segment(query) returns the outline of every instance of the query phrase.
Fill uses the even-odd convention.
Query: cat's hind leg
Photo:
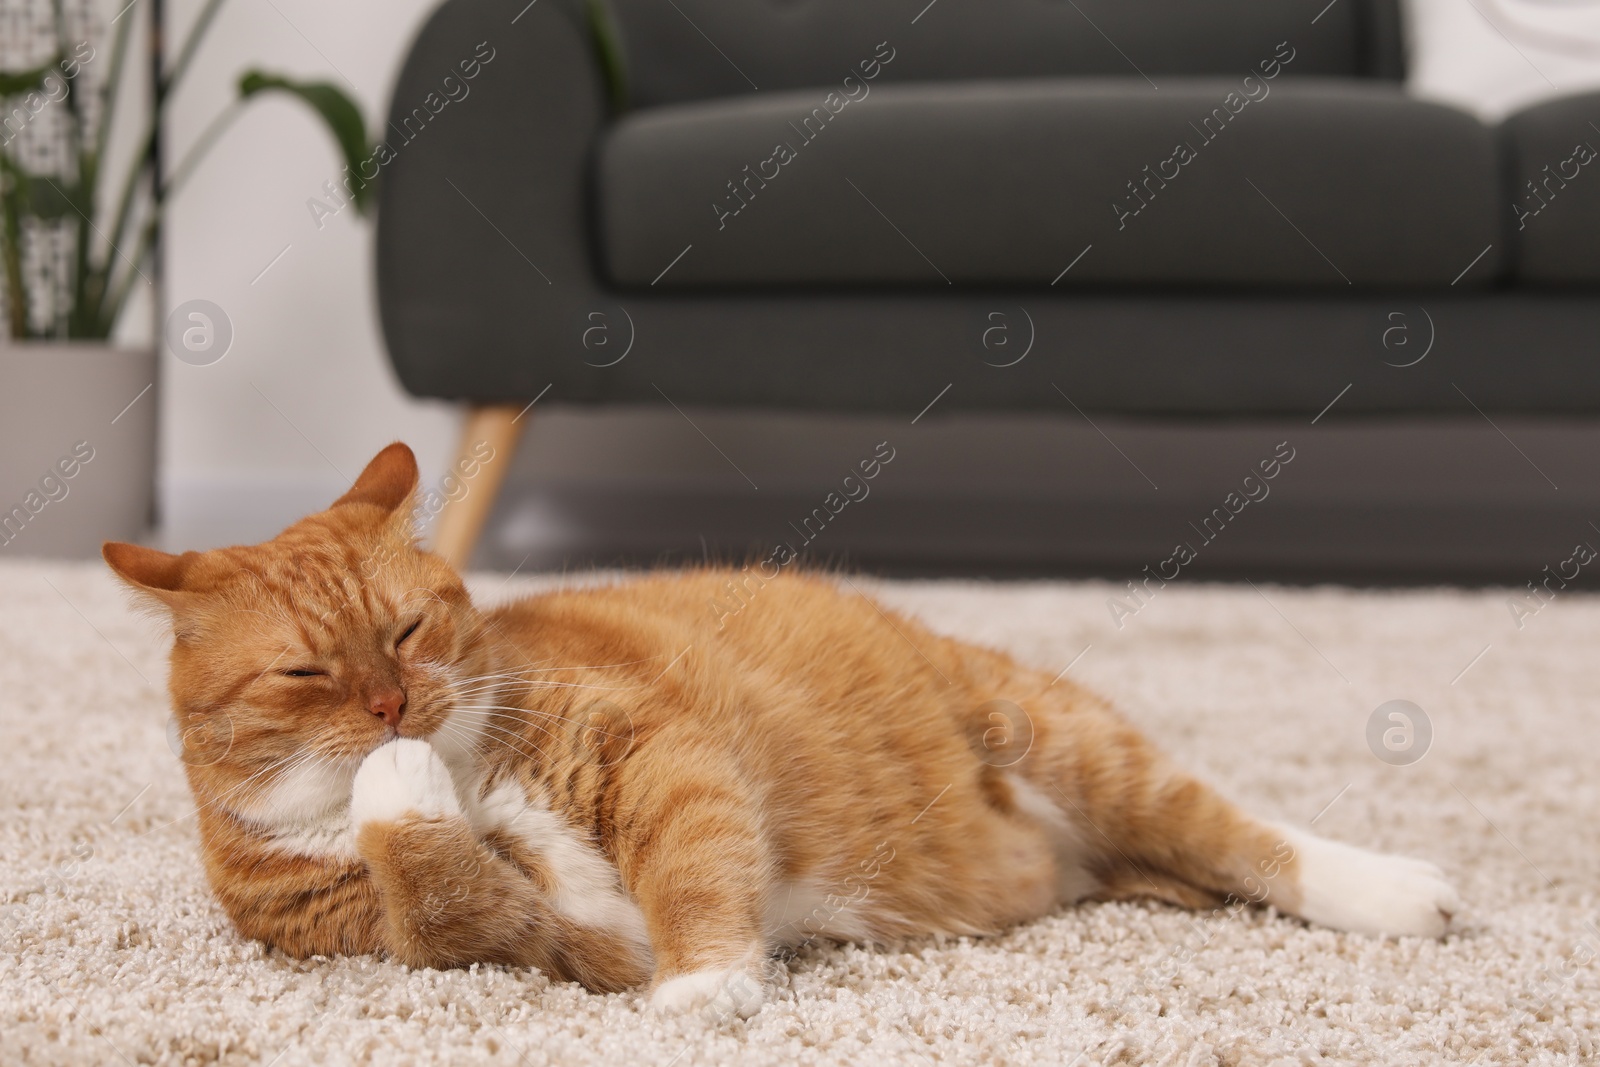
[[[1438,868],[1423,861],[1372,852],[1251,817],[1208,786],[1172,764],[1115,714],[1089,699],[1040,725],[1034,751],[1017,767],[1073,820],[1100,879],[1100,898],[1146,895],[1189,906],[1227,897],[1274,905],[1280,910],[1335,929],[1378,935],[1442,936],[1459,905],[1458,896]]]
[[[1457,892],[1437,865],[1419,859],[1370,851],[1287,827],[1277,827],[1283,841],[1294,851],[1294,861],[1288,872],[1288,893],[1277,904],[1281,909],[1326,927],[1378,936],[1399,935],[1442,937],[1461,904]]]

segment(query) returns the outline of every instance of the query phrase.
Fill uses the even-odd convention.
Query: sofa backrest
[[[608,0],[621,33],[632,105],[646,106],[767,90],[819,87],[841,82],[886,41],[895,59],[880,72],[883,80],[902,81],[1069,76],[1144,76],[1159,86],[1162,75],[1249,75],[1286,41],[1295,55],[1285,74],[1399,79],[1403,75],[1398,0],[632,0]]]

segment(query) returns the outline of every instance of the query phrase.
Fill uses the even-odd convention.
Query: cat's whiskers
[[[538,760],[538,754],[527,741],[520,739],[509,740],[491,733],[479,733],[469,737],[463,737],[459,727],[454,727],[447,724],[436,733],[448,737],[459,737],[467,744],[476,746],[488,741],[500,745],[521,759]]]
[[[463,693],[487,691],[516,684],[515,680],[492,680],[485,678],[477,678],[462,682],[453,683],[453,691],[459,694]]]
[[[532,747],[532,743],[514,732],[498,726],[491,727],[507,737],[498,737],[491,734],[478,736],[469,740],[487,740],[501,745],[520,756],[536,760],[540,754],[536,749]],[[442,725],[439,732],[450,732],[452,728],[450,724]],[[459,726],[452,729],[460,731]]]
[[[224,792],[215,796],[200,798],[198,803],[186,813],[176,819],[158,825],[136,836],[139,838],[175,825],[198,814],[207,807],[222,807],[223,802],[250,785],[254,780],[274,770],[292,763],[303,756],[304,752],[295,752],[271,762]]]
[[[529,718],[520,718],[516,721],[539,730],[553,740],[561,741],[561,735],[543,724]],[[522,736],[514,730],[494,721],[489,717],[485,717],[480,724],[482,728],[495,730],[516,737]],[[483,708],[478,710],[497,710],[493,708]]]
[[[263,797],[267,799],[269,808],[277,809],[282,801],[272,800],[272,794],[281,782],[302,768],[327,759],[313,750],[304,750],[296,754],[287,765],[280,768],[276,776],[270,781],[256,781],[263,776],[259,772],[216,799],[214,803],[221,807],[221,801],[242,792],[245,786],[252,786],[251,791],[226,809],[262,822],[269,820],[247,812],[247,808],[254,807]]]
[[[248,776],[223,792],[205,799],[197,808],[206,806],[221,807],[223,802],[251,787],[259,779],[275,771],[287,770],[297,765],[305,756],[304,751],[297,751],[271,762]]]
[[[508,678],[491,681],[487,681],[483,684],[462,690],[462,695],[468,695],[476,693],[489,692],[502,688],[522,690],[531,690],[541,688],[553,688],[565,685],[571,686],[578,683],[561,683],[545,679],[522,679]]]
[[[501,745],[509,751],[538,765],[543,765],[549,754],[538,748],[532,740],[510,729],[494,724],[484,724],[496,733],[480,735],[485,739]],[[542,731],[555,740],[562,740],[559,736],[536,722],[527,723]]]
[[[585,722],[540,709],[526,709],[495,705],[477,706],[487,710],[520,711],[525,714],[516,720],[538,729],[553,740],[559,741],[563,740],[562,735],[538,721],[537,717],[544,717],[572,724],[584,731],[591,732],[607,739],[631,739],[631,734],[619,734],[600,728],[592,722]],[[505,730],[505,728],[485,720],[483,726]]]
[[[571,665],[536,667],[530,667],[522,671],[515,671],[501,672],[507,674],[543,673],[555,671],[578,670],[598,670],[611,669],[643,663],[662,658],[660,654],[628,661],[622,661],[617,663],[593,665]],[[496,675],[485,675],[482,677],[491,677]]]
[[[590,665],[536,666],[530,665],[523,669],[506,669],[467,676],[454,687],[454,695],[458,700],[490,694],[501,698],[504,690],[513,689],[530,693],[536,689],[570,687],[604,690],[622,690],[636,688],[640,686],[603,686],[561,681],[538,675],[548,675],[556,672],[617,669],[662,658],[658,655],[615,663]]]
[[[467,686],[488,682],[491,689],[497,682],[516,681],[527,683],[570,684],[576,683],[557,683],[548,679],[529,679],[529,675],[547,674],[560,671],[607,670],[630,666],[661,658],[659,655],[614,664],[531,667],[521,670],[503,670],[470,676],[462,680]]]
[[[209,799],[208,803],[219,806],[249,790],[251,794],[232,806],[231,810],[243,815],[243,808],[256,804],[259,797],[268,790],[275,789],[280,781],[313,764],[322,763],[330,770],[347,770],[352,777],[362,761],[376,746],[352,743],[335,752],[323,752],[310,748],[300,749],[262,768],[221,794]],[[268,773],[277,772],[271,782],[262,780]]]
[[[483,704],[479,705],[462,705],[468,707],[480,710],[490,710],[516,712],[524,716],[540,716],[568,723],[588,729],[593,727],[592,723],[582,721],[547,710],[536,708],[529,708],[505,705]],[[524,718],[518,721],[528,721],[537,726],[541,725],[529,718]],[[552,737],[558,736],[552,733]]]
[[[294,813],[290,808],[291,798],[284,796],[277,788],[269,789],[262,787],[261,796],[265,803],[266,810],[260,820],[264,822],[275,823],[281,821],[300,821],[293,818]],[[314,754],[306,760],[296,765],[295,770],[303,768],[318,769],[319,765],[326,767],[334,763]],[[255,804],[256,800],[252,798],[250,803]],[[347,796],[344,803],[348,803]]]
[[[573,682],[566,682],[538,679],[540,680],[525,680],[519,683],[523,688],[536,689],[572,688],[605,691],[626,691],[635,690],[647,687],[650,683],[644,682],[623,686],[607,686]]]

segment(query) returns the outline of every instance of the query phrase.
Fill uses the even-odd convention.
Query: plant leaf
[[[29,71],[13,72],[0,71],[0,97],[15,95],[42,89],[46,76],[55,68],[53,63]]]
[[[294,96],[309,106],[320,116],[335,139],[353,179],[349,184],[357,210],[366,214],[373,199],[371,181],[362,177],[360,168],[371,156],[373,148],[367,141],[364,121],[358,108],[342,90],[327,82],[303,82],[251,69],[240,78],[239,87],[241,98],[248,99],[267,91],[282,91]]]
[[[56,183],[29,176],[26,186],[28,196],[27,209],[29,214],[39,219],[52,221],[69,216],[76,217],[73,201],[77,190],[75,186],[63,187]]]
[[[621,115],[629,109],[629,86],[620,36],[605,0],[586,0],[585,13],[596,54],[604,78],[613,115]]]

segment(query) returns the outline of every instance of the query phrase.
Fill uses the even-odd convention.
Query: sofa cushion
[[[1510,193],[1511,271],[1515,280],[1548,284],[1593,284],[1600,281],[1600,93],[1585,93],[1546,102],[1509,117],[1502,126],[1507,152]]]
[[[802,88],[838,80],[873,58],[880,41],[896,54],[882,73],[887,82],[982,78],[1146,75],[1159,85],[1169,75],[1237,76],[1252,70],[1284,40],[1301,53],[1291,72],[1296,75],[1401,77],[1401,54],[1397,0],[1002,0],[895,0],[891,3],[865,3],[859,0],[610,0],[622,37],[632,100],[638,106]]]
[[[1102,283],[1317,286],[1414,285],[1485,284],[1499,271],[1503,209],[1494,132],[1463,112],[1410,99],[1391,87],[1349,80],[1171,79],[1156,93],[1140,79],[1064,79],[868,87],[855,103],[827,89],[657,108],[635,113],[607,131],[598,160],[598,207],[604,257],[614,283],[679,287],[762,285],[1084,285]]]

